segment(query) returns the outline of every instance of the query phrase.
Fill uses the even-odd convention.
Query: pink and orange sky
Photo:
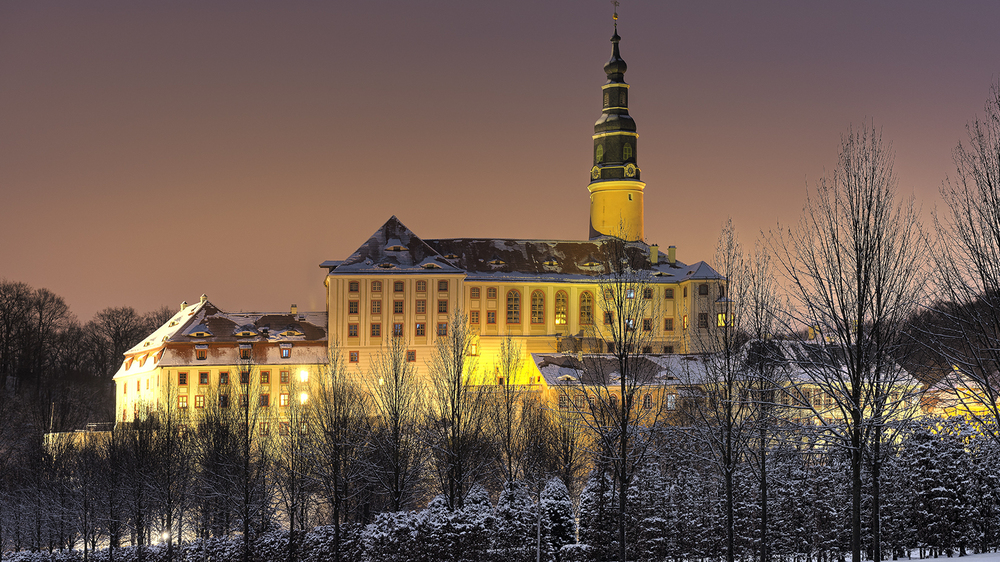
[[[131,305],[141,310],[195,300],[204,293],[226,310],[324,309],[322,260],[346,258],[392,214],[424,238],[475,237],[586,239],[593,124],[600,114],[603,65],[610,55],[611,5],[605,0],[508,1],[504,2],[304,1],[50,2],[33,0],[0,2],[0,276],[61,294],[83,322],[105,306]],[[871,2],[731,1],[678,2],[625,0],[619,10],[622,55],[629,64],[630,104],[641,138],[638,157],[646,187],[646,241],[678,247],[678,260],[711,262],[721,223],[731,215],[748,247],[761,230],[798,221],[807,186],[835,165],[840,134],[870,119],[893,144],[901,193],[914,195],[928,217],[938,202],[938,187],[953,170],[951,152],[983,105],[1000,69],[1000,2],[903,0]]]

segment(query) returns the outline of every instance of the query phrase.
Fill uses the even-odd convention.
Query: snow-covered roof
[[[589,385],[611,383],[620,380],[617,363],[613,355],[603,354],[577,354],[569,353],[539,354],[531,354],[534,364],[549,386],[561,386],[577,384]],[[666,386],[696,384],[704,380],[705,365],[703,356],[694,354],[674,354],[656,355],[651,354],[636,356],[632,365],[633,374],[641,384]]]

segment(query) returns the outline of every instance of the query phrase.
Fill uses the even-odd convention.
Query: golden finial
[[[614,22],[615,30],[617,29],[617,21],[618,17],[617,12],[617,8],[619,5],[619,0],[611,0],[612,5],[613,3],[614,9],[613,18]]]

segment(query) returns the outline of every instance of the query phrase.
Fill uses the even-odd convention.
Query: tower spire
[[[628,111],[629,86],[623,79],[628,66],[621,56],[619,46],[621,38],[617,33],[618,1],[613,0],[614,10],[613,18],[615,31],[611,39],[613,46],[611,59],[603,66],[608,80],[603,86],[603,107],[601,116],[594,125],[594,156],[589,189],[591,202],[590,239],[606,235],[619,236],[631,241],[641,241],[644,235],[643,192],[645,185],[640,179],[640,170],[637,165],[637,135],[635,123]]]

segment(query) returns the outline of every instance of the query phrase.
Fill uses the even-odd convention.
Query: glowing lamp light
[[[303,392],[300,396],[300,402],[301,404],[305,404],[308,400],[308,396],[307,393]]]
[[[169,531],[164,531],[162,534],[162,539],[165,541],[169,540],[170,536],[170,535]]]
[[[304,383],[308,381],[308,372],[305,370],[301,370],[299,374],[300,376],[300,381]]]

